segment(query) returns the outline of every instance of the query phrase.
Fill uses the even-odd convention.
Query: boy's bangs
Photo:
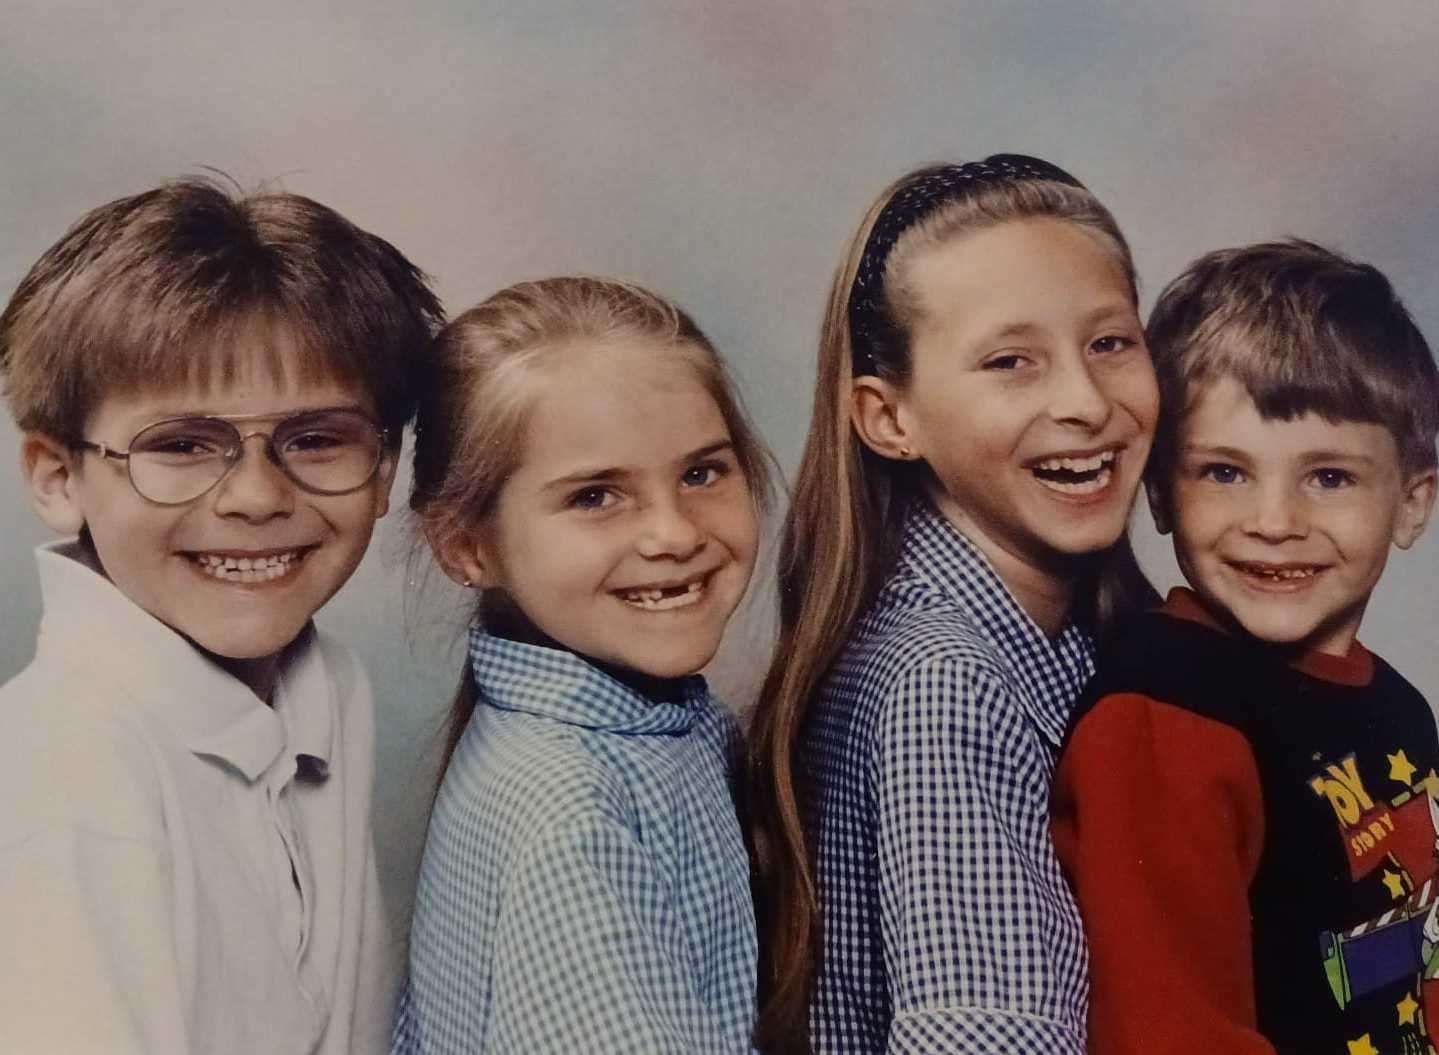
[[[212,328],[198,330],[189,341],[182,342],[172,351],[160,349],[144,378],[169,377],[182,377],[187,386],[210,391],[222,391],[257,375],[283,389],[334,382],[358,385],[373,404],[375,395],[364,386],[365,369],[343,352],[354,345],[342,340],[327,339],[324,328],[313,324],[314,320],[293,313],[288,317],[268,310],[218,319]]]
[[[94,318],[74,320],[77,339],[83,334],[84,352],[69,356],[73,402],[87,419],[108,392],[152,392],[173,389],[224,390],[257,371],[280,387],[335,382],[357,384],[372,403],[371,410],[381,414],[383,402],[367,381],[366,363],[352,350],[361,345],[329,320],[279,306],[226,304],[218,298],[183,312],[156,310],[140,301],[97,307]]]
[[[1264,419],[1287,421],[1311,412],[1332,423],[1350,421],[1385,425],[1397,434],[1409,417],[1409,402],[1401,380],[1382,358],[1368,353],[1371,344],[1361,335],[1312,328],[1301,334],[1268,331],[1263,327],[1232,327],[1227,327],[1202,354],[1191,357],[1196,368],[1187,379],[1186,389],[1193,394],[1206,382],[1228,375],[1242,384]]]

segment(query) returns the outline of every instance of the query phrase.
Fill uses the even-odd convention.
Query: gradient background
[[[1036,153],[1070,168],[1109,204],[1133,243],[1148,303],[1179,267],[1209,248],[1288,234],[1310,236],[1386,269],[1431,339],[1439,341],[1439,72],[1439,10],[1432,1],[1249,0],[1243,5],[1012,0],[1006,3],[803,0],[619,3],[542,0],[401,5],[363,0],[337,4],[5,0],[0,19],[0,297],[86,208],[204,166],[315,197],[395,243],[433,275],[449,310],[458,312],[509,281],[574,270],[620,274],[661,289],[691,309],[730,359],[758,424],[788,471],[797,459],[808,417],[820,305],[841,245],[867,203],[888,180],[917,163],[1011,151]],[[380,743],[376,827],[387,894],[400,915],[408,911],[443,710],[455,679],[465,598],[416,558],[406,516],[392,511],[358,575],[321,616],[367,656],[376,686]],[[1439,699],[1439,530],[1391,563],[1362,635],[1432,698]],[[16,434],[6,418],[0,431],[0,680],[28,662],[40,605],[30,549],[46,535],[19,492]],[[769,583],[763,579],[715,669],[716,684],[744,706],[767,660]],[[1176,579],[1168,548],[1141,513],[1135,534],[1146,566],[1161,585]]]

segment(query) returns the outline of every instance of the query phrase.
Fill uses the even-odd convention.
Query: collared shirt
[[[411,933],[410,976],[396,1031],[396,1051],[440,1055],[586,1053],[645,1053],[649,1055],[747,1052],[754,1015],[756,940],[746,855],[732,799],[730,766],[737,744],[734,720],[711,700],[701,678],[688,679],[681,703],[653,702],[572,653],[502,639],[474,630],[470,654],[481,698],[446,772],[429,827]]]
[[[384,1050],[388,1032],[394,951],[385,927],[370,836],[372,717],[368,681],[351,653],[313,629],[287,655],[271,708],[169,627],[139,608],[85,562],[75,544],[55,544],[37,553],[45,608],[33,662],[0,690],[0,1007],[0,1050],[10,1053],[353,1055]]]
[[[1074,700],[1092,670],[1092,644],[1072,625],[1051,642],[1028,617],[978,550],[930,505],[917,502],[908,517],[898,562],[828,678],[807,729],[801,756],[815,824],[823,942],[811,1012],[811,1038],[817,1053],[1082,1053],[1087,968],[1082,924],[1055,857],[1048,833],[1048,795],[1054,760]]]

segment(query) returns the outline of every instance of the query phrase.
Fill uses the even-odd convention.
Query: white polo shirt
[[[33,662],[0,690],[0,1050],[7,1054],[120,1053],[223,1055],[362,1055],[387,1049],[398,954],[383,919],[370,827],[373,738],[372,700],[366,676],[351,652],[312,628],[288,655],[271,707],[83,563],[76,545],[42,546],[37,555],[45,609]]]

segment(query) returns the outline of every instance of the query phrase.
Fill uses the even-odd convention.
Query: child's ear
[[[21,469],[23,477],[29,486],[32,505],[46,525],[59,535],[77,535],[85,524],[85,517],[79,489],[80,454],[54,438],[34,431],[23,434],[21,445]]]
[[[1432,510],[1436,493],[1436,471],[1432,468],[1412,473],[1406,481],[1392,538],[1395,545],[1402,549],[1408,549],[1420,536],[1424,530]]]
[[[1144,485],[1147,499],[1152,518],[1156,529],[1160,534],[1168,534],[1173,530],[1168,505],[1167,489],[1150,479],[1146,479]]]
[[[871,374],[855,377],[852,383],[850,413],[851,422],[861,441],[878,455],[895,460],[914,460],[923,456],[917,438],[908,425],[898,390],[891,384]]]
[[[439,565],[449,578],[462,586],[480,588],[496,585],[483,545],[475,533],[468,531],[447,531],[426,523],[424,529],[427,539]]]

